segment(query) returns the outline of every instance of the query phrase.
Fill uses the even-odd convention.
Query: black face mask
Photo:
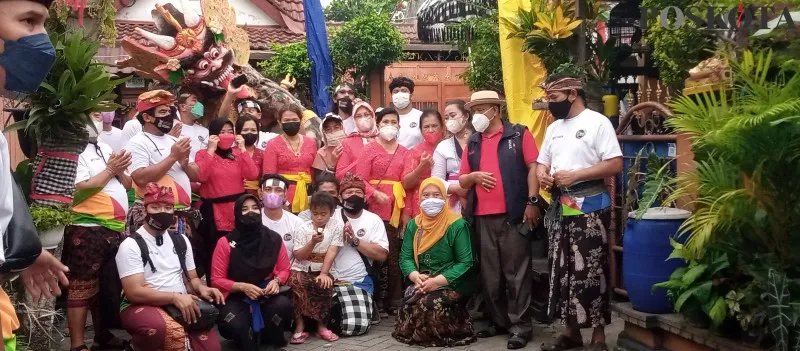
[[[260,213],[253,212],[249,212],[242,215],[239,219],[237,225],[239,228],[245,231],[252,231],[258,229],[261,224],[262,226],[262,221]]]
[[[353,195],[343,200],[343,209],[349,214],[357,214],[365,208],[366,204],[365,198],[357,195]]]
[[[174,118],[171,114],[163,117],[156,117],[156,122],[155,120],[154,124],[158,130],[165,134],[170,132],[173,126],[174,122]]]
[[[301,125],[299,121],[297,122],[289,122],[283,123],[281,124],[283,132],[287,135],[290,136],[294,136],[298,134],[300,130]]]
[[[567,99],[557,102],[549,102],[548,105],[549,110],[556,120],[563,119],[567,118],[573,102],[571,102]]]
[[[147,224],[155,230],[159,232],[166,231],[175,221],[175,215],[170,213],[162,212],[157,213],[147,213],[145,217],[145,223]]]
[[[244,140],[245,145],[247,146],[251,146],[255,144],[258,140],[259,136],[257,133],[245,133],[241,134]]]
[[[346,98],[339,99],[337,104],[339,109],[343,112],[349,114],[351,114],[353,109],[353,101],[348,97],[344,97]]]

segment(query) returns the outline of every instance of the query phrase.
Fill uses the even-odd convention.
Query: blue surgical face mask
[[[20,92],[31,92],[37,90],[41,83],[46,77],[53,65],[56,58],[55,50],[47,34],[41,33],[20,38],[19,40],[5,40],[4,45],[4,50],[0,55],[0,65],[6,70],[6,75],[5,90]]]

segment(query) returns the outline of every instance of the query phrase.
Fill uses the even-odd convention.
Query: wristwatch
[[[351,246],[354,247],[358,247],[360,243],[360,241],[359,239],[354,237],[351,242]]]
[[[529,197],[527,203],[529,205],[533,205],[535,206],[539,204],[539,197],[536,195]]]

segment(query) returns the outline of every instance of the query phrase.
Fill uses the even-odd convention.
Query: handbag
[[[12,198],[13,196],[12,216],[5,232],[2,237],[5,258],[5,262],[0,265],[0,273],[18,272],[27,268],[34,263],[42,251],[42,247],[24,194],[12,174],[10,174],[12,181]]]
[[[196,300],[195,302],[200,310],[200,315],[196,322],[192,324],[186,322],[181,311],[175,305],[171,304],[163,306],[164,309],[170,317],[183,326],[186,331],[204,331],[212,329],[215,325],[219,314],[219,309],[212,304],[204,300]]]

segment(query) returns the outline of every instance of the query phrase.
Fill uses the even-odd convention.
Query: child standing
[[[304,317],[312,319],[318,323],[317,332],[318,337],[328,342],[336,341],[340,338],[326,327],[333,297],[333,281],[330,272],[334,259],[343,243],[344,224],[341,216],[334,216],[337,200],[328,193],[318,192],[312,196],[310,201],[311,219],[292,233],[294,240],[294,261],[288,285],[292,288],[293,304],[295,312],[295,329],[291,339],[291,344],[303,344],[309,335],[305,331]]]

